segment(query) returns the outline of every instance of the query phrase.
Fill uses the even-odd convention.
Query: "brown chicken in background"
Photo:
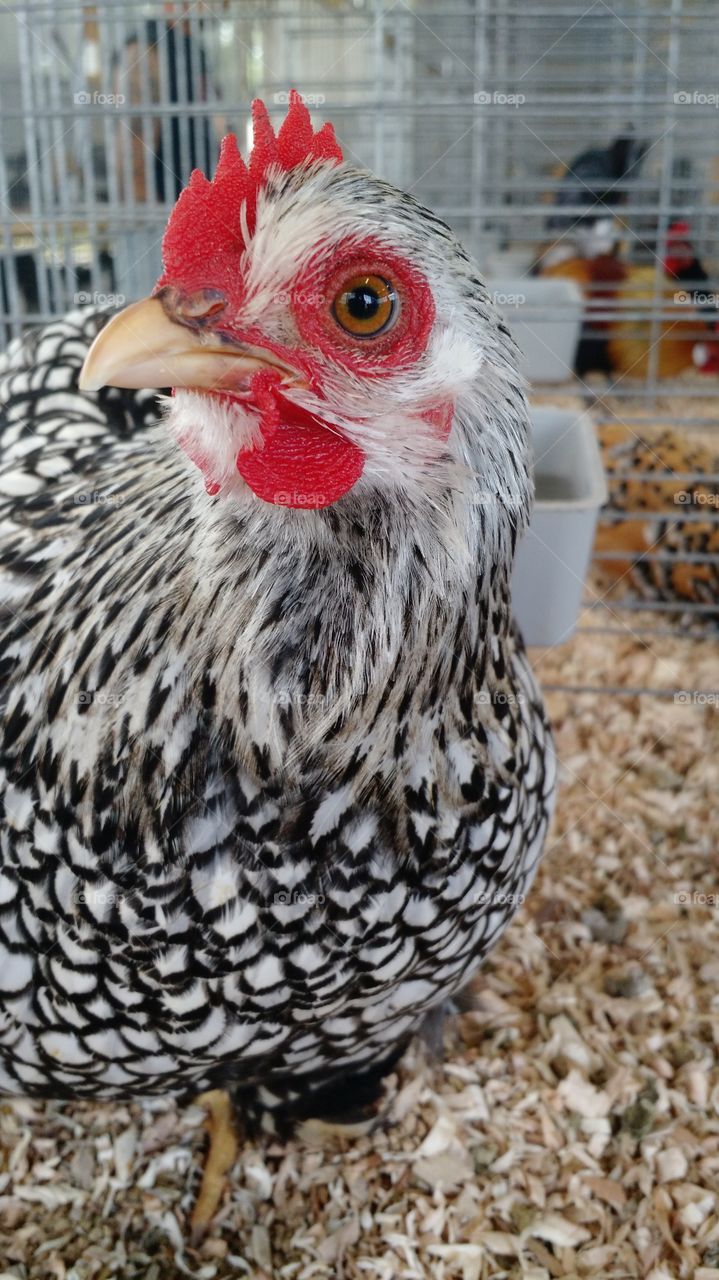
[[[647,426],[637,423],[634,428],[618,422],[601,423],[599,435],[610,495],[610,509],[633,514],[635,518],[600,520],[595,547],[600,555],[616,552],[616,558],[599,559],[598,565],[603,584],[617,595],[630,594],[642,598],[715,605],[719,616],[719,453],[699,442],[683,438],[678,429]],[[659,560],[647,559],[648,553],[668,558]],[[707,477],[698,481],[681,477],[696,475]],[[658,520],[655,513],[667,513]]]
[[[599,422],[598,432],[609,489],[609,513],[600,519],[595,547],[600,583],[615,598],[631,595],[639,599],[714,606],[719,619],[719,450],[673,427],[614,421]],[[545,249],[534,269],[540,276],[572,279],[581,286],[587,300],[583,329],[574,362],[579,377],[598,370],[616,382],[625,376],[647,378],[653,345],[656,349],[656,375],[669,380],[692,369],[701,384],[702,374],[719,372],[719,312],[707,272],[693,247],[690,223],[678,219],[668,228],[660,293],[657,299],[656,264],[633,264],[622,260],[621,225],[607,206],[608,216],[582,219]],[[652,313],[664,318],[652,324]],[[669,400],[667,417],[675,411]]]
[[[665,281],[656,297],[656,265],[627,264],[614,251],[583,258],[580,254],[539,268],[541,276],[574,279],[584,290],[587,301],[586,331],[579,345],[575,367],[580,377],[596,369],[614,377],[647,377],[652,346],[657,345],[657,376],[663,379],[676,377],[688,369],[696,367],[706,374],[719,370],[719,345],[715,327],[718,314],[716,307],[706,305],[703,294],[696,288],[709,279],[691,244],[689,224],[677,222],[668,230],[668,253],[663,264]],[[592,312],[604,313],[615,308],[628,311],[628,319],[595,319]],[[658,330],[652,321],[652,311],[662,315]],[[636,318],[636,312],[647,318]]]

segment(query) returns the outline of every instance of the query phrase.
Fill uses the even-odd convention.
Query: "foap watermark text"
[[[527,100],[525,95],[522,93],[495,91],[480,91],[475,93],[473,98],[475,105],[486,106],[507,106],[517,108],[525,104]]]

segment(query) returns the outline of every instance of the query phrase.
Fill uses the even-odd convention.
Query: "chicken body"
[[[317,204],[317,230],[361,214],[432,281],[436,317],[425,355],[378,386],[354,371],[345,384],[365,409],[341,416],[342,430],[360,442],[366,466],[359,482],[336,503],[308,511],[262,500],[235,474],[220,494],[208,494],[201,473],[176,444],[193,428],[220,457],[223,433],[255,429],[238,408],[180,390],[159,426],[151,392],[77,392],[77,376],[89,344],[108,317],[76,312],[13,347],[4,364],[0,653],[4,672],[4,737],[0,759],[0,1087],[9,1093],[104,1098],[176,1093],[225,1085],[258,1090],[269,1104],[289,1078],[298,1092],[329,1075],[357,1071],[382,1060],[416,1030],[428,1012],[466,983],[521,903],[540,856],[551,808],[555,764],[541,700],[511,620],[509,585],[513,554],[530,506],[526,407],[511,342],[465,254],[443,224],[387,185],[347,167],[318,166],[271,187],[259,212],[248,273],[268,262],[273,218],[302,269],[308,210]],[[419,429],[409,407],[426,404],[428,387],[455,406],[446,443]],[[289,326],[281,288],[274,312],[264,300],[265,331]],[[332,368],[325,412],[340,417],[340,371]]]

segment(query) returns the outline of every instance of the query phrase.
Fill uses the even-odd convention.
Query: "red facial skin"
[[[226,312],[217,318],[217,332],[262,348],[301,372],[316,397],[323,398],[323,364],[308,354],[307,347],[320,351],[329,361],[365,378],[383,379],[413,364],[426,349],[435,314],[430,288],[423,276],[403,260],[369,240],[333,255],[329,267],[310,264],[291,294],[292,311],[303,346],[295,349],[270,342],[259,329],[241,331],[227,322]],[[215,393],[228,402],[236,400],[259,415],[262,445],[239,451],[236,461],[238,472],[256,495],[268,503],[303,509],[318,509],[333,504],[353,487],[363,472],[364,456],[359,446],[345,436],[340,429],[296,404],[278,372],[268,368],[253,375],[247,388],[235,395],[227,390]],[[375,274],[392,282],[398,298],[397,313],[390,325],[375,337],[358,337],[344,331],[333,313],[332,303],[345,281],[359,274]],[[451,429],[453,404],[430,407],[422,416],[446,439]],[[207,493],[216,494],[221,486],[209,473],[207,459],[197,454],[191,458],[205,474]]]
[[[302,340],[338,364],[366,377],[382,378],[416,360],[425,349],[434,317],[434,306],[426,280],[400,260],[368,241],[332,258],[329,270],[311,264],[292,293],[292,311]],[[298,407],[266,380],[257,375],[252,380],[253,393],[257,387],[264,445],[260,450],[243,450],[237,457],[237,469],[256,494],[265,500],[293,507],[318,508],[328,506],[349,491],[361,476],[365,460],[359,447],[335,428]],[[389,327],[374,337],[359,338],[344,331],[333,314],[332,302],[346,280],[360,273],[375,274],[392,281],[398,295],[398,313]],[[322,394],[322,374],[315,363],[309,378],[317,394]]]
[[[308,346],[317,348],[330,359],[354,373],[370,378],[386,377],[414,364],[425,351],[435,316],[434,304],[429,286],[423,275],[400,257],[385,250],[372,239],[334,251],[329,264],[310,263],[292,293],[293,314],[300,334]],[[359,337],[343,330],[332,312],[332,303],[346,280],[361,274],[376,275],[392,283],[398,296],[398,311],[394,322],[375,336]],[[313,305],[303,301],[308,298],[315,300]]]
[[[366,378],[380,379],[414,363],[425,351],[435,314],[429,283],[408,262],[371,240],[333,247],[329,265],[323,267],[321,257],[307,267],[292,293],[293,313],[303,346],[296,350],[272,344],[260,330],[242,331],[244,284],[241,268],[246,238],[254,235],[260,196],[269,175],[308,164],[342,165],[343,154],[329,122],[316,133],[302,96],[291,89],[287,116],[276,135],[263,102],[253,102],[253,147],[247,163],[242,159],[234,135],[225,136],[212,182],[195,170],[173,209],[163,239],[163,273],[154,292],[169,286],[187,296],[210,288],[224,301],[220,311],[205,327],[273,353],[300,373],[317,398],[323,398],[322,365],[307,353],[317,349],[332,362]],[[337,427],[298,407],[278,376],[269,369],[254,375],[244,387],[214,393],[254,409],[259,417],[262,445],[239,452],[236,466],[248,485],[265,501],[300,507],[323,507],[345,495],[362,475],[364,455]],[[393,282],[400,302],[395,322],[379,335],[359,337],[344,332],[331,310],[335,295],[349,276],[362,273],[377,274]],[[453,405],[432,406],[422,415],[435,426],[443,439],[450,433]],[[208,471],[208,459],[194,446],[190,455],[203,472],[209,494],[217,494],[221,485]]]

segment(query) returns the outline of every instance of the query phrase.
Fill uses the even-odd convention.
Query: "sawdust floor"
[[[179,1112],[170,1104],[99,1106],[7,1102],[0,1109],[0,1277],[161,1280],[177,1276],[360,1280],[429,1277],[439,1280],[521,1277],[531,1280],[578,1277],[719,1278],[719,976],[716,808],[719,791],[719,707],[716,702],[554,693],[549,698],[563,771],[558,812],[545,860],[532,894],[477,981],[476,1010],[462,1017],[442,1070],[410,1061],[397,1078],[393,1126],[373,1137],[322,1149],[295,1144],[243,1148],[211,1235],[196,1253],[186,1246],[185,1226],[204,1146],[203,1113],[197,1106]],[[533,655],[544,681],[708,689],[719,685],[717,642],[579,636],[559,650]]]

